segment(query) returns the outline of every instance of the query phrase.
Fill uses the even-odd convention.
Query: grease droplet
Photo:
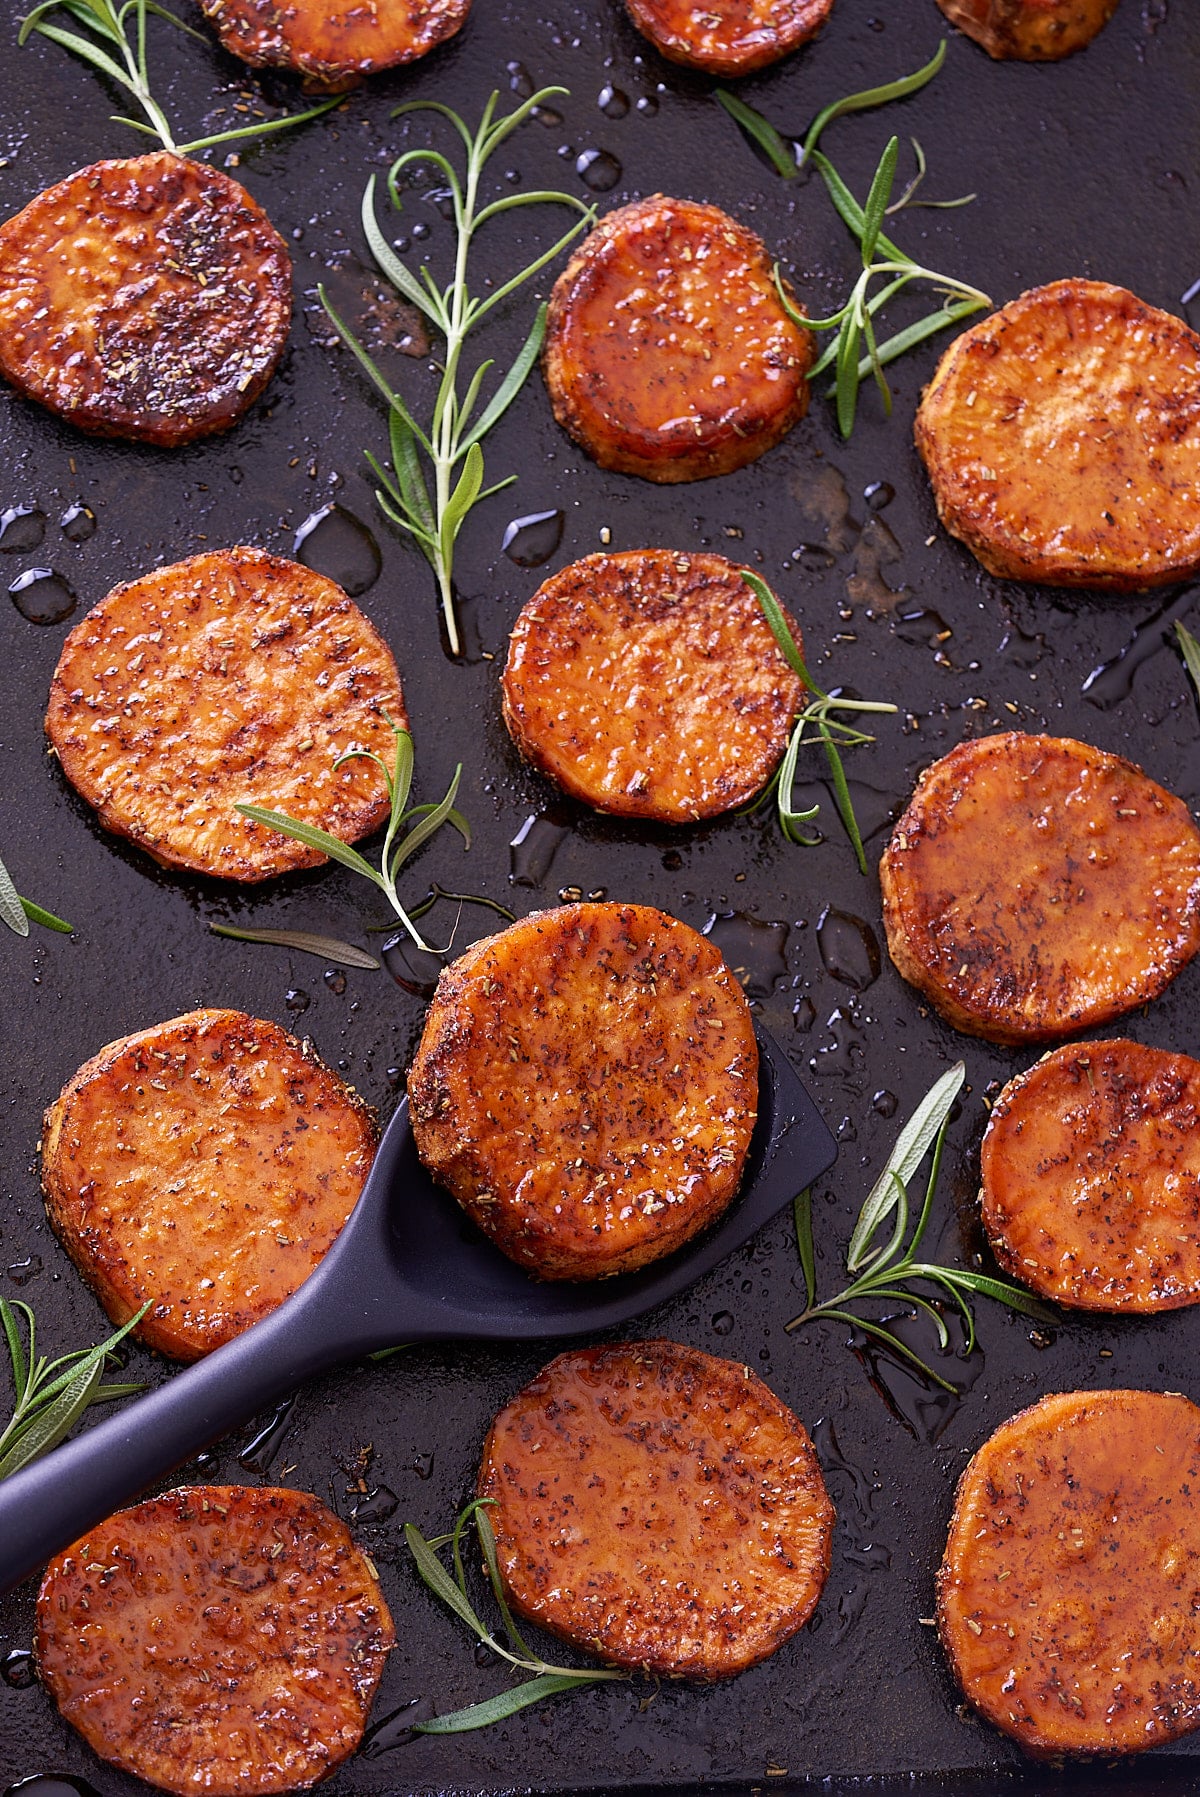
[[[329,504],[309,516],[296,530],[293,553],[303,565],[335,581],[351,597],[361,596],[376,582],[382,570],[382,557],[377,541],[366,525],[339,504]]]
[[[640,98],[636,103],[636,111],[643,116],[650,117],[657,115],[659,108],[659,102],[656,95],[647,95]]]
[[[430,951],[421,951],[406,932],[402,931],[386,940],[380,951],[385,969],[397,985],[414,996],[426,998],[432,997],[442,965],[441,959]]]
[[[304,1013],[308,1009],[311,1002],[310,996],[307,991],[297,988],[289,988],[285,995],[285,1005],[288,1011],[298,1015]]]
[[[518,567],[531,568],[544,564],[556,552],[561,542],[565,520],[563,510],[557,509],[527,515],[513,520],[506,527],[502,542],[502,550]]]
[[[238,1456],[238,1465],[265,1476],[270,1470],[284,1442],[296,1401],[292,1396],[276,1407],[263,1427],[257,1431]]]
[[[398,1508],[399,1500],[395,1493],[385,1485],[380,1485],[364,1495],[351,1506],[350,1519],[358,1523],[382,1523],[392,1516]]]
[[[336,995],[340,995],[345,992],[347,983],[345,973],[339,969],[327,969],[324,973],[323,978],[325,986]]]
[[[874,1094],[872,1100],[872,1108],[880,1115],[886,1118],[890,1118],[895,1114],[898,1107],[898,1100],[897,1095],[886,1089],[881,1089]]]
[[[5,1653],[0,1661],[0,1679],[12,1689],[27,1689],[37,1683],[36,1667],[32,1650],[16,1648]]]
[[[734,1317],[729,1311],[722,1311],[715,1314],[712,1319],[712,1326],[713,1332],[720,1336],[727,1336],[734,1329]]]
[[[43,1262],[40,1256],[31,1254],[11,1264],[7,1268],[8,1278],[18,1287],[22,1287],[38,1276],[43,1269]]]
[[[36,506],[19,504],[0,511],[0,551],[24,554],[37,549],[44,539],[46,520],[45,514]]]
[[[888,481],[871,481],[863,490],[864,501],[872,512],[882,511],[895,497],[895,489]]]
[[[18,611],[28,621],[35,624],[49,626],[65,621],[77,609],[77,597],[65,579],[51,569],[35,568],[25,572],[10,584],[8,590]]]
[[[566,826],[556,822],[547,814],[530,814],[510,844],[510,880],[517,885],[533,887],[541,884],[549,870],[559,845],[568,832]]]
[[[576,172],[591,190],[605,193],[615,187],[620,180],[623,172],[622,164],[610,151],[591,147],[578,154],[575,163]]]
[[[59,523],[64,536],[70,541],[77,544],[85,542],[91,538],[98,526],[95,512],[81,501],[68,506],[61,516]]]
[[[618,119],[625,116],[631,107],[628,94],[610,83],[605,85],[599,94],[597,103],[601,111],[610,119]]]
[[[785,950],[791,926],[785,922],[766,922],[744,913],[713,914],[702,930],[718,949],[727,965],[752,998],[768,998],[776,983],[787,975]]]

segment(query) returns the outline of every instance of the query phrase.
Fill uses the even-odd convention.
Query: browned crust
[[[457,34],[466,20],[472,0],[372,0],[341,0],[333,6],[318,0],[198,0],[204,15],[214,26],[224,48],[252,66],[277,66],[303,73],[312,85],[344,89],[362,76],[417,60]]]
[[[1002,1425],[975,1455],[962,1477],[936,1591],[939,1632],[956,1678],[974,1707],[1034,1756],[1127,1754],[1175,1740],[1200,1725],[1200,1625],[1194,1595],[1200,1583],[1200,1409],[1181,1395],[1118,1390],[1050,1395]]]
[[[1001,1043],[1051,1040],[1107,1021],[1158,996],[1200,948],[1200,834],[1185,805],[1127,761],[1070,739],[1008,733],[962,743],[925,772],[882,857],[880,874],[889,953],[898,970],[957,1028]]]
[[[656,195],[617,209],[603,218],[570,259],[551,296],[542,366],[557,420],[599,465],[664,484],[731,473],[757,458],[784,436],[808,409],[809,390],[805,376],[815,357],[813,335],[787,317],[774,283],[772,260],[760,238],[715,206]]]
[[[994,575],[1055,585],[1123,592],[1173,582],[1200,572],[1200,338],[1183,321],[1108,283],[1071,278],[1032,290],[961,334],[946,352],[920,403],[915,426],[916,445],[925,460],[942,522]]]
[[[179,1797],[202,1791],[213,1797],[307,1789],[333,1771],[358,1746],[395,1630],[374,1570],[339,1519],[308,1493],[268,1488],[200,1486],[178,1489],[116,1514],[50,1562],[39,1589],[35,1646],[39,1671],[60,1712],[104,1761]]]
[[[325,855],[240,816],[233,806],[246,801],[277,809],[352,843],[386,820],[390,805],[379,768],[361,759],[334,771],[336,756],[355,745],[371,748],[392,764],[395,741],[387,720],[406,726],[402,694],[392,653],[362,612],[334,582],[298,564],[245,546],[198,555],[116,587],[66,638],[52,684],[45,729],[68,778],[112,832],[135,843],[164,865],[249,883],[325,862]]]
[[[476,946],[442,973],[408,1081],[414,1135],[421,1160],[504,1252],[542,1277],[582,1279],[629,1271],[674,1250],[716,1219],[738,1189],[756,1115],[758,1057],[748,1003],[713,945],[687,926],[650,907],[610,903],[569,905],[529,916]]]
[[[1060,1048],[1008,1084],[995,1103],[982,1146],[981,1199],[983,1224],[998,1258],[1008,1271],[1044,1296],[1065,1305],[1092,1311],[1148,1313],[1200,1302],[1200,1061],[1129,1041],[1113,1040]]]
[[[765,1660],[806,1623],[815,1608],[830,1565],[833,1511],[809,1437],[794,1414],[747,1368],[671,1342],[651,1341],[570,1351],[556,1358],[497,1416],[487,1437],[478,1485],[496,1536],[499,1566],[510,1603],[521,1616],[613,1664],[704,1681],[729,1677]]]
[[[586,557],[548,579],[522,610],[512,633],[503,680],[503,715],[512,738],[525,757],[570,795],[606,813],[679,824],[714,816],[747,802],[766,784],[784,752],[805,689],[782,655],[741,568],[718,555],[658,549]]]
[[[115,1323],[124,1323],[149,1301],[152,1306],[135,1332],[147,1345],[177,1359],[195,1360],[262,1319],[297,1288],[319,1262],[349,1217],[371,1165],[377,1141],[373,1113],[351,1089],[279,1025],[231,1010],[199,1010],[111,1042],[82,1066],[47,1112],[43,1125],[42,1178],[48,1214],[61,1241]]]
[[[820,30],[832,9],[833,0],[713,0],[701,9],[686,0],[625,0],[633,24],[669,60],[722,77],[744,76],[775,62],[810,40]]]
[[[246,411],[266,386],[285,348],[290,322],[292,274],[286,245],[243,186],[214,168],[161,151],[135,158],[97,162],[43,191],[0,229],[0,372],[23,392],[87,432],[174,447],[225,429]]]
[[[936,0],[946,17],[989,52],[993,58],[1035,61],[1058,60],[1085,47],[1112,16],[1119,0]]]

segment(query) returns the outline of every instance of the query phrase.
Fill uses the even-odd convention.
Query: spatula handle
[[[230,1342],[0,1483],[0,1591],[8,1590],[168,1472],[320,1371],[395,1341],[394,1305],[386,1306],[376,1271],[387,1251],[385,1238],[390,1190],[403,1123],[387,1131],[365,1189],[345,1229],[310,1278],[274,1312]]]

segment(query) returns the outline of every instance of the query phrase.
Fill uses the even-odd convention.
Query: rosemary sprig
[[[848,1308],[865,1300],[902,1303],[931,1319],[941,1348],[950,1342],[944,1318],[936,1305],[911,1286],[914,1280],[936,1288],[962,1313],[967,1332],[965,1352],[973,1351],[976,1340],[975,1321],[966,1293],[988,1297],[1024,1314],[1044,1320],[1053,1314],[1026,1290],[1005,1280],[968,1270],[917,1259],[931,1213],[951,1111],[965,1077],[965,1065],[959,1062],[937,1081],[902,1128],[887,1163],[862,1207],[846,1255],[847,1274],[857,1274],[836,1297],[817,1303],[815,1254],[810,1190],[800,1193],[793,1204],[797,1245],[806,1288],[806,1309],[785,1326],[789,1332],[822,1318],[850,1324],[879,1341],[948,1392],[957,1389],[882,1322]],[[922,1206],[906,1246],[910,1217],[908,1188],[931,1149],[930,1172]],[[895,1221],[886,1240],[876,1245],[877,1234],[895,1212]]]
[[[0,919],[12,932],[21,937],[28,937],[30,921],[59,933],[70,934],[74,927],[61,918],[19,895],[4,863],[0,860]]]
[[[463,770],[459,763],[442,801],[408,807],[415,760],[412,736],[389,720],[395,742],[394,764],[390,769],[380,755],[364,748],[350,748],[333,762],[335,772],[348,762],[361,759],[372,761],[384,776],[390,804],[390,815],[385,834],[380,866],[377,870],[351,846],[330,833],[276,810],[239,802],[235,808],[244,817],[307,845],[365,877],[383,891],[402,925],[419,949],[431,952],[399,898],[396,883],[401,868],[446,822],[452,825],[470,848],[471,832],[466,818],[453,806]]]
[[[178,144],[162,109],[151,92],[148,62],[147,25],[151,15],[206,43],[206,39],[156,0],[45,0],[22,18],[18,40],[20,46],[35,32],[79,56],[133,97],[148,122],[115,114],[112,120],[145,135],[157,137],[167,151],[186,156],[217,145],[257,137],[295,126],[320,116],[342,102],[340,94],[300,113],[269,121],[258,122]],[[67,15],[89,36],[46,21],[57,11]]]
[[[474,133],[451,107],[432,101],[412,101],[396,109],[393,118],[425,109],[440,115],[453,125],[467,151],[463,179],[447,156],[432,147],[410,149],[394,161],[386,182],[394,208],[401,210],[400,176],[415,163],[430,163],[444,181],[452,205],[457,244],[452,277],[442,288],[425,265],[417,278],[394,252],[377,220],[374,175],[367,184],[361,213],[364,231],[376,264],[401,295],[425,317],[446,342],[430,427],[423,428],[320,289],[321,301],[337,332],[382,394],[389,407],[390,473],[370,451],[366,458],[379,483],[376,499],[386,515],[417,542],[436,576],[451,654],[458,656],[461,648],[452,587],[454,548],[463,522],[476,503],[515,482],[515,474],[485,488],[482,441],[511,405],[535,363],[544,336],[547,307],[540,305],[521,351],[477,418],[473,418],[492,359],[480,362],[459,392],[460,363],[466,337],[493,308],[533,277],[596,218],[595,208],[567,193],[545,190],[510,193],[481,207],[478,187],[486,165],[500,145],[546,100],[567,91],[554,86],[535,93],[510,114],[496,119],[497,92],[492,94]],[[483,226],[514,209],[542,202],[566,205],[581,213],[569,230],[524,268],[483,295],[472,296],[468,284],[470,250]],[[422,465],[422,454],[432,467],[433,491],[431,496]]]
[[[852,700],[825,693],[816,683],[807,669],[778,600],[760,576],[743,569],[743,577],[755,595],[782,654],[814,698],[796,718],[786,753],[770,789],[775,793],[780,825],[786,840],[801,846],[815,846],[821,838],[806,836],[799,826],[812,821],[818,814],[819,805],[806,810],[794,810],[792,800],[799,751],[810,739],[820,741],[830,768],[837,809],[854,849],[861,873],[867,874],[865,850],[853,806],[839,749],[871,743],[876,739],[833,715],[839,711],[854,714],[896,714],[895,704]]]
[[[1200,700],[1200,641],[1178,620],[1175,624],[1175,633],[1181,649],[1186,667],[1196,691],[1198,703]]]
[[[993,304],[990,297],[956,278],[929,269],[911,259],[881,230],[896,177],[899,141],[894,135],[888,142],[875,173],[865,205],[860,206],[832,164],[818,151],[812,157],[824,179],[834,206],[860,245],[862,269],[845,304],[825,320],[806,317],[793,306],[777,266],[776,279],[781,301],[791,317],[804,328],[834,331],[834,338],[811,371],[812,379],[833,366],[838,424],[844,438],[850,436],[855,421],[860,383],[868,373],[874,377],[887,414],[891,411],[891,391],[882,369],[889,363],[931,335]],[[877,339],[874,320],[878,311],[913,281],[930,282],[943,297],[941,305],[920,321],[881,343]],[[882,278],[885,284],[872,296],[871,285]]]
[[[484,1701],[413,1726],[418,1733],[446,1734],[470,1731],[501,1720],[548,1696],[585,1685],[628,1678],[628,1674],[612,1667],[581,1670],[558,1667],[539,1658],[522,1637],[505,1597],[497,1560],[494,1534],[485,1509],[492,1500],[475,1499],[461,1512],[450,1534],[429,1540],[411,1522],[404,1527],[405,1539],[424,1584],[475,1634],[484,1646],[515,1668],[533,1675],[515,1688]],[[473,1518],[491,1586],[500,1614],[507,1647],[479,1617],[467,1594],[462,1548],[463,1532]],[[434,1549],[451,1546],[453,1577],[443,1565]]]
[[[23,1301],[10,1302],[0,1296],[0,1322],[10,1362],[14,1389],[14,1409],[9,1421],[0,1432],[0,1479],[7,1477],[59,1444],[90,1405],[130,1395],[144,1388],[138,1383],[103,1384],[103,1375],[115,1349],[150,1307],[148,1302],[125,1325],[100,1344],[48,1361],[37,1353],[35,1316],[31,1307]],[[21,1319],[27,1339],[22,1340]]]
[[[785,179],[794,179],[811,157],[826,127],[836,119],[851,113],[873,109],[916,93],[935,77],[945,60],[946,41],[942,40],[929,62],[913,73],[877,87],[857,92],[832,102],[819,111],[801,140],[789,140],[758,112],[729,91],[718,88],[715,97],[728,113],[762,149],[778,173]]]

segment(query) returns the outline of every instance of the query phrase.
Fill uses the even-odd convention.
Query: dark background
[[[925,1012],[882,956],[877,877],[860,878],[826,796],[827,842],[809,851],[783,843],[772,812],[680,831],[621,825],[564,805],[519,760],[501,724],[497,680],[510,624],[543,575],[602,545],[712,547],[761,567],[802,622],[815,675],[902,707],[852,763],[872,863],[919,770],[963,737],[1008,727],[1068,733],[1132,757],[1195,805],[1200,792],[1197,703],[1158,616],[1168,595],[1112,600],[995,582],[942,533],[909,435],[913,409],[941,342],[898,364],[891,421],[866,389],[856,436],[843,445],[824,397],[779,449],[731,478],[670,489],[600,472],[557,430],[537,376],[486,447],[489,478],[519,472],[519,487],[478,507],[459,541],[458,573],[473,660],[453,666],[442,651],[430,571],[376,513],[361,451],[387,449],[383,412],[315,308],[323,279],[424,417],[432,389],[426,363],[397,352],[404,325],[367,269],[357,218],[363,182],[405,146],[451,136],[431,119],[388,121],[392,105],[417,94],[452,102],[473,123],[492,88],[560,82],[559,122],[531,123],[496,157],[492,175],[588,194],[575,159],[599,148],[622,165],[602,208],[658,189],[718,202],[763,234],[814,314],[836,305],[852,281],[856,253],[816,180],[785,185],[758,160],[698,77],[664,63],[627,23],[618,2],[480,0],[460,39],[422,64],[372,81],[327,121],[241,151],[238,172],[293,246],[298,294],[290,350],[264,398],[229,436],[174,453],[91,441],[4,390],[1,507],[38,507],[46,527],[25,519],[0,537],[3,585],[35,566],[54,569],[78,594],[77,618],[120,580],[206,547],[250,541],[287,554],[304,519],[336,500],[378,536],[384,572],[359,601],[394,647],[416,738],[418,798],[439,797],[458,759],[475,846],[442,835],[406,875],[413,902],[432,880],[530,911],[569,887],[661,905],[699,928],[730,912],[757,920],[716,929],[842,1142],[841,1161],[814,1204],[822,1294],[837,1290],[850,1224],[902,1118],[945,1066],[964,1055],[970,1084],[948,1152],[932,1237],[949,1258],[980,1251],[974,1194],[986,1096],[1034,1057],[962,1038]],[[787,1218],[643,1328],[747,1361],[813,1429],[839,1516],[832,1573],[814,1622],[763,1667],[713,1690],[637,1683],[576,1693],[482,1733],[359,1754],[332,1781],[339,1797],[398,1791],[793,1785],[832,1775],[938,1773],[937,1789],[1004,1781],[1028,1766],[1013,1745],[962,1713],[931,1628],[933,1576],[964,1458],[1005,1418],[1046,1391],[1125,1384],[1200,1393],[1195,1314],[1119,1323],[1069,1318],[1043,1329],[980,1300],[978,1354],[939,1363],[964,1389],[960,1401],[932,1397],[892,1363],[868,1364],[830,1323],[785,1335],[804,1293]],[[302,1030],[386,1117],[422,1026],[423,1002],[381,974],[332,972],[306,956],[211,937],[209,920],[313,929],[358,941],[385,916],[374,892],[336,867],[248,891],[163,872],[101,833],[45,754],[40,719],[67,623],[39,629],[0,593],[0,845],[20,890],[73,920],[76,936],[0,940],[7,1098],[0,1196],[0,1289],[33,1302],[49,1352],[98,1340],[107,1325],[44,1221],[35,1154],[41,1111],[80,1063],[109,1039],[201,1004],[231,1004]],[[906,212],[889,227],[910,252],[1005,299],[1062,274],[1107,277],[1172,310],[1200,274],[1200,13],[1182,0],[1126,0],[1094,46],[1061,67],[997,65],[955,34],[939,79],[914,101],[833,125],[824,146],[861,195],[889,132],[918,136],[929,158],[929,197],[979,194],[964,210]],[[249,1431],[186,1476],[289,1483],[318,1493],[351,1518],[348,1467],[373,1448],[366,1484],[396,1496],[395,1514],[355,1529],[378,1563],[399,1632],[374,1711],[379,1721],[418,1697],[445,1710],[505,1688],[503,1669],[475,1663],[471,1640],[419,1585],[400,1542],[401,1521],[442,1530],[470,1492],[487,1420],[550,1355],[550,1347],[424,1349],[330,1375],[301,1393],[274,1447],[239,1462]],[[138,149],[99,79],[49,43],[16,49],[5,48],[8,103],[0,135],[0,210],[6,215],[84,162]],[[945,33],[933,0],[839,0],[819,40],[738,90],[797,133],[828,99],[916,68]],[[36,1688],[0,1687],[0,1783],[49,1769],[85,1776],[112,1797],[144,1788],[99,1765]],[[184,138],[228,124],[248,77],[229,57],[161,27],[153,32],[157,88]],[[565,214],[539,207],[498,223],[476,253],[475,281],[503,276],[565,229]],[[1174,1050],[1200,1052],[1196,964],[1127,1033]],[[538,572],[518,568],[500,549],[508,520],[557,507],[566,515],[561,547]],[[509,844],[528,817],[549,813],[555,856],[535,885],[512,884]],[[420,234],[435,270],[444,271],[452,232],[418,189],[388,235]],[[1196,1751],[1185,1743],[1113,1776],[1191,1790]],[[534,289],[525,289],[476,347],[506,364],[529,325]],[[0,1605],[0,1657],[31,1641],[33,1584]],[[77,502],[96,514],[89,541],[68,541],[58,519]],[[1028,1789],[1105,1779],[1027,1770]],[[1084,679],[1133,643],[1132,654],[1086,698]],[[495,920],[471,910],[458,926],[460,947]],[[881,481],[896,497],[873,514],[863,490]],[[630,101],[618,118],[597,103],[607,84]],[[136,1374],[157,1381],[169,1369],[137,1350]],[[275,106],[298,98],[285,78],[263,86]],[[441,906],[428,927],[445,941],[455,908]],[[1180,612],[1200,631],[1200,600],[1184,594]]]

